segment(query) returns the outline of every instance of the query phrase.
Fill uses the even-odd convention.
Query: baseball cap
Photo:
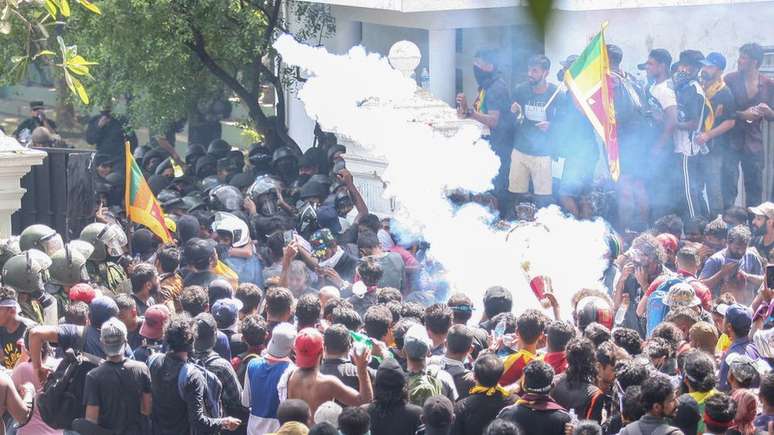
[[[274,327],[272,331],[271,338],[267,347],[268,354],[277,358],[284,358],[288,356],[293,348],[293,344],[297,333],[296,328],[290,323],[283,322]]]
[[[569,68],[578,58],[579,56],[574,54],[573,55],[569,55],[564,61],[559,62],[561,66],[565,68]]]
[[[217,338],[217,323],[211,314],[207,313],[199,313],[194,319],[195,332],[194,349],[198,352],[207,351],[213,349]]]
[[[688,283],[681,282],[674,285],[669,289],[665,298],[665,304],[671,308],[682,307],[692,307],[701,305],[701,300],[696,296],[694,288]]]
[[[743,384],[751,382],[759,376],[755,363],[750,357],[744,354],[730,353],[725,360],[729,367],[729,370],[736,380]]]
[[[193,238],[186,243],[183,254],[187,263],[192,264],[207,261],[215,254],[216,242],[210,239]]]
[[[100,326],[105,322],[112,317],[117,316],[119,311],[118,307],[115,301],[109,297],[105,296],[100,296],[93,299],[89,305],[89,319],[93,327]]]
[[[681,52],[679,56],[678,64],[693,66],[700,68],[702,65],[705,58],[703,54],[697,50],[689,49]]]
[[[45,108],[44,107],[44,102],[42,101],[32,101],[29,103],[30,105],[31,110],[36,110]]]
[[[671,66],[672,62],[672,56],[666,49],[658,48],[650,51],[648,57],[653,59],[662,64],[669,66]],[[641,63],[636,67],[640,70],[646,70],[646,63]]]
[[[731,324],[734,329],[749,329],[752,324],[752,313],[750,309],[740,304],[734,304],[730,305],[720,304],[716,308],[717,312],[725,317],[725,320]]]
[[[314,423],[317,424],[321,423],[326,422],[337,428],[338,428],[338,418],[343,410],[341,406],[336,403],[332,401],[326,401],[319,406],[315,412],[314,417]]]
[[[82,301],[89,305],[96,296],[96,290],[86,283],[80,283],[71,287],[71,288],[68,294],[68,297],[71,302],[75,302]]]
[[[407,357],[413,360],[419,360],[427,357],[431,345],[431,341],[427,333],[426,328],[422,325],[412,325],[407,331],[404,337],[404,341],[403,350]]]
[[[485,302],[489,300],[496,299],[501,299],[509,301],[513,301],[512,294],[508,290],[503,287],[499,286],[495,286],[487,289],[483,298]]]
[[[763,216],[774,219],[774,203],[768,201],[762,203],[755,207],[748,207],[749,212],[757,216]]]
[[[220,299],[216,301],[211,310],[211,312],[217,323],[219,329],[224,330],[229,330],[236,331],[239,310],[244,306],[240,300],[233,298],[228,298],[226,299]]]
[[[309,241],[312,248],[312,254],[317,258],[322,258],[325,254],[326,250],[330,248],[331,246],[336,240],[331,230],[327,228],[323,228],[314,232]]]
[[[310,368],[316,365],[323,350],[323,335],[315,328],[304,328],[297,335],[294,342],[294,347],[296,358],[296,365],[300,368]]]
[[[405,373],[397,361],[392,358],[387,358],[382,361],[377,370],[374,380],[374,385],[383,390],[399,390],[403,388],[407,382],[407,378]]]
[[[710,52],[706,57],[701,63],[707,66],[714,66],[720,69],[721,71],[725,69],[727,63],[725,57],[721,53],[715,52]]]
[[[143,322],[139,332],[142,337],[158,340],[162,338],[165,326],[170,317],[170,312],[167,306],[162,304],[157,304],[147,308],[145,313]]]
[[[100,331],[100,342],[105,353],[109,357],[123,354],[127,336],[127,329],[123,322],[113,316],[102,324]]]

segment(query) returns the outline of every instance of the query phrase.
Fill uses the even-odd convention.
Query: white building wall
[[[774,1],[749,2],[739,1],[697,6],[633,7],[638,4],[647,5],[679,2],[631,0],[589,2],[584,0],[564,1],[559,2],[558,7],[573,8],[577,10],[555,10],[552,23],[546,33],[545,40],[546,55],[552,60],[554,72],[558,69],[558,61],[570,54],[578,54],[606,20],[609,24],[606,33],[607,42],[619,45],[624,52],[623,66],[626,71],[636,72],[636,65],[646,60],[648,52],[653,48],[668,48],[676,61],[680,51],[691,48],[701,50],[705,55],[711,51],[718,51],[728,59],[727,71],[734,71],[739,46],[748,42],[756,42],[764,46],[774,46]],[[609,6],[610,2],[621,4],[628,8],[600,10],[579,10],[584,6]],[[681,4],[701,2],[682,0]]]

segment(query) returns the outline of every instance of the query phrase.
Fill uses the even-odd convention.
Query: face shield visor
[[[105,245],[107,254],[109,256],[116,257],[122,255],[124,252],[124,246],[126,246],[128,242],[127,236],[121,227],[115,224],[111,224],[106,226],[98,236],[98,239]]]
[[[41,250],[49,256],[50,256],[64,247],[63,239],[60,234],[55,232],[41,239],[39,243]]]

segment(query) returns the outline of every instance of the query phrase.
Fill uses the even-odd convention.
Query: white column
[[[428,58],[430,79],[429,88],[430,92],[436,97],[454,106],[455,94],[455,59],[456,55],[455,42],[455,29],[445,29],[441,30],[428,30],[429,42]]]
[[[21,178],[30,171],[31,167],[42,163],[47,154],[41,151],[23,148],[11,137],[0,134],[0,238],[8,238],[11,234],[11,215],[21,207],[21,199],[26,190],[20,187]]]

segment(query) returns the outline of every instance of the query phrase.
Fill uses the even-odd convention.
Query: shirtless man
[[[297,369],[289,376],[287,398],[304,400],[310,406],[311,416],[315,413],[318,407],[326,401],[335,400],[346,406],[357,406],[371,402],[373,397],[372,387],[367,368],[367,364],[370,359],[370,350],[366,349],[361,355],[354,351],[353,361],[356,365],[360,391],[347,386],[337,378],[333,376],[320,374],[319,369],[323,352],[323,337],[317,329],[311,328],[305,328],[299,332],[294,344]]]

